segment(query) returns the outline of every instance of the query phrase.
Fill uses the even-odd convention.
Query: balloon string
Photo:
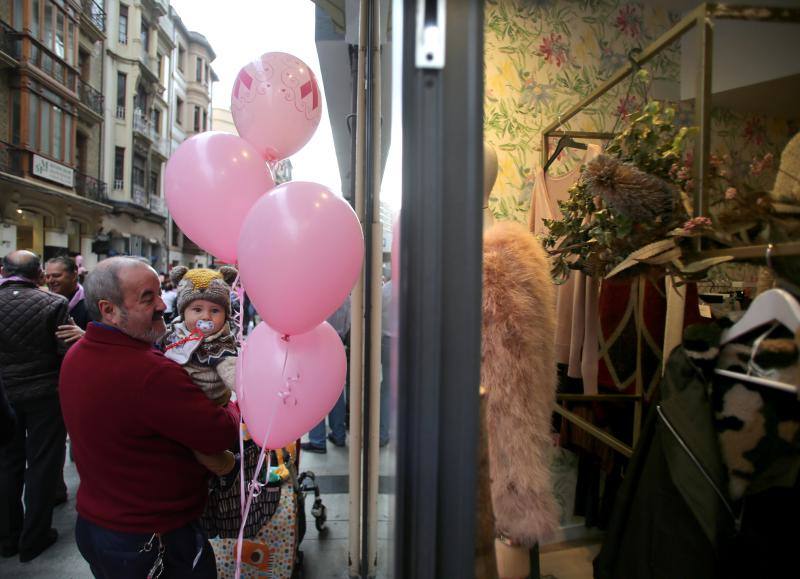
[[[269,480],[269,473],[271,456],[267,451],[266,443],[270,436],[275,417],[278,410],[279,404],[274,404],[272,412],[268,421],[256,468],[254,472],[253,478],[248,486],[248,494],[247,499],[242,508],[241,522],[237,540],[235,575],[235,579],[240,579],[241,575],[242,550],[243,546],[243,534],[253,498],[257,496],[256,489],[260,492],[265,483],[258,482],[258,474],[264,464],[265,452],[267,455],[267,471],[266,479],[268,484]],[[243,485],[244,475],[244,459],[242,437],[244,435],[240,431],[240,452],[241,460],[240,471],[241,497],[244,498],[244,489]],[[279,397],[283,399],[285,405],[287,401],[284,397],[285,393],[280,392]],[[288,342],[287,344],[286,357],[284,361],[284,373],[288,354]],[[291,386],[287,385],[290,394],[291,392]]]
[[[242,512],[240,527],[237,540],[237,547],[235,579],[240,579],[241,575],[241,570],[243,539],[244,530],[252,502],[252,500],[256,494],[255,490],[258,488],[260,493],[261,488],[265,483],[258,482],[258,475],[264,465],[265,453],[267,457],[266,472],[267,483],[269,480],[269,471],[271,463],[271,454],[267,452],[266,442],[271,432],[277,410],[279,405],[274,403],[272,413],[269,419],[255,471],[252,479],[248,486],[248,493],[246,502]],[[244,456],[241,460],[240,472],[244,471]]]

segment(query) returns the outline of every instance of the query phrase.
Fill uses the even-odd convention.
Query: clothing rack
[[[751,6],[704,3],[695,8],[636,56],[630,55],[629,61],[594,91],[569,109],[542,131],[542,165],[549,158],[549,141],[551,137],[570,136],[576,138],[607,140],[614,138],[615,133],[588,131],[572,131],[561,129],[566,123],[628,77],[634,74],[647,62],[667,48],[676,40],[692,29],[699,29],[697,83],[695,89],[694,123],[698,128],[694,154],[694,172],[696,184],[693,194],[694,217],[708,215],[708,198],[704,193],[710,172],[713,36],[713,19],[721,19],[760,22],[800,23],[800,8]],[[626,457],[631,456],[640,434],[644,399],[642,381],[637,373],[635,391],[633,395],[615,394],[581,395],[577,394],[558,394],[555,412],[568,421]],[[595,401],[633,402],[634,418],[631,446],[565,408],[567,402],[590,402]],[[730,256],[737,260],[764,259],[768,245],[758,245],[702,251],[701,241],[698,237],[695,258]],[[800,242],[788,242],[773,245],[772,256],[800,256]],[[642,335],[637,337],[637,367],[640,361]]]

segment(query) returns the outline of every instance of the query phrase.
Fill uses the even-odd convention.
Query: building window
[[[146,55],[149,50],[149,23],[142,17],[141,24],[141,39],[143,51]]]
[[[30,19],[29,24],[31,35],[42,43],[59,58],[71,65],[75,64],[76,36],[76,25],[62,9],[63,3],[50,0],[32,0],[30,4]],[[32,53],[32,60],[38,65],[38,55]],[[14,16],[16,20],[16,10]]]
[[[12,131],[11,140],[13,144],[19,144],[20,140],[21,120],[21,116],[20,91],[12,91]]]
[[[144,157],[134,153],[132,167],[132,179],[134,188],[134,192],[139,191],[144,193],[146,184],[145,181],[145,167],[146,161]]]
[[[40,38],[40,8],[41,8],[39,0],[32,0],[32,6],[31,31],[32,35],[36,38]]]
[[[200,107],[195,105],[194,110],[194,122],[193,129],[196,133],[200,131]]]
[[[184,63],[186,52],[183,46],[179,45],[178,50],[178,58],[177,67],[179,71],[184,72]]]
[[[163,83],[163,72],[164,66],[163,68],[164,59],[163,55],[161,53],[157,53],[157,60],[158,74],[159,82]]]
[[[24,0],[14,0],[13,7],[13,24],[14,28],[18,31],[22,31],[23,29]]]
[[[201,58],[197,56],[196,61],[196,81],[198,82],[202,82],[203,62]]]
[[[23,136],[30,148],[54,159],[72,165],[72,141],[73,121],[71,116],[60,107],[55,105],[33,93],[25,93],[28,100],[28,121],[27,134]]]
[[[39,132],[38,128],[40,124],[39,121],[39,98],[35,95],[31,93],[27,93],[28,101],[28,129],[27,142],[30,148],[35,150],[39,150]]]
[[[124,167],[125,149],[122,147],[115,147],[115,153],[114,176],[115,182],[114,186],[115,190],[123,190],[124,174]]]
[[[116,117],[120,119],[125,119],[126,91],[126,74],[124,73],[118,72],[117,77],[117,108]]]
[[[157,196],[159,193],[159,173],[154,171],[150,173],[150,185],[149,194]]]
[[[202,130],[207,132],[208,128],[208,122],[207,124],[208,119],[207,114],[207,110],[203,110],[202,117],[203,118],[202,125]]]
[[[124,4],[120,4],[119,9],[119,42],[122,44],[127,44],[128,38],[128,6]]]
[[[151,125],[152,129],[156,132],[156,134],[160,136],[161,132],[161,113],[160,109],[154,108],[151,111]]]
[[[179,126],[183,126],[183,108],[184,102],[180,97],[176,97],[176,122]]]
[[[204,84],[207,85],[210,83],[210,75],[209,66],[207,62],[205,65],[205,71]]]

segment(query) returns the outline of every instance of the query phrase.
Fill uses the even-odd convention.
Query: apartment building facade
[[[85,255],[88,267],[93,263],[92,244],[105,216],[112,210],[107,198],[107,185],[103,179],[102,148],[105,102],[103,94],[103,56],[107,34],[105,13],[100,0],[8,0],[0,4],[0,257],[16,249],[30,249],[47,258],[60,254]]]
[[[122,254],[142,256],[148,259],[157,270],[165,270],[167,258],[167,213],[162,190],[163,171],[170,152],[167,91],[169,83],[169,57],[174,47],[172,39],[164,25],[170,10],[168,0],[107,0],[109,29],[104,65],[104,90],[108,104],[105,109],[104,172],[108,177],[109,187],[108,200],[113,210],[103,218],[103,229],[95,247],[98,253],[108,256]]]

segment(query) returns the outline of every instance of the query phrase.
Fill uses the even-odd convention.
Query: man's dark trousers
[[[60,480],[66,433],[57,394],[53,394],[46,397],[12,403],[18,419],[14,438],[10,444],[0,449],[0,544],[7,553],[18,546],[21,554],[34,551],[47,541],[48,532],[51,527],[55,493]],[[23,485],[25,490],[23,511]]]
[[[95,579],[143,579],[154,566],[158,550],[158,541],[154,540],[150,549],[146,551],[141,548],[151,540],[153,534],[126,533],[109,530],[94,524],[79,516],[76,525],[76,540],[80,553],[88,563]],[[206,533],[198,521],[161,535],[164,548],[163,562],[164,566],[160,579],[216,579],[217,574],[215,557]]]

